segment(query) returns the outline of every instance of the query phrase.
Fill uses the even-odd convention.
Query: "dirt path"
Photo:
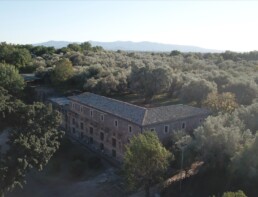
[[[6,195],[8,197],[68,197],[100,197],[104,196],[121,197],[125,195],[117,186],[119,183],[119,177],[114,173],[114,169],[110,168],[104,171],[98,175],[88,180],[84,181],[74,181],[62,179],[58,177],[49,178],[45,179],[40,176],[40,173],[34,173],[30,175],[27,180],[28,182],[23,189],[17,189],[13,192]]]
[[[164,182],[164,186],[166,187],[175,182],[185,179],[194,175],[197,174],[200,168],[204,163],[205,162],[199,161],[197,162],[196,162],[192,164],[190,169],[186,170],[182,170],[180,171],[176,174],[170,178],[168,179]]]
[[[200,167],[205,163],[201,161],[199,163],[199,161],[192,164],[190,169],[184,170],[182,170],[177,173],[170,178],[164,181],[162,187],[167,187],[174,183],[192,176],[198,173]],[[159,196],[160,188],[161,185],[158,184],[154,186],[150,189],[151,196],[154,197]],[[129,196],[132,197],[143,197],[145,196],[145,192],[142,190],[141,190]]]

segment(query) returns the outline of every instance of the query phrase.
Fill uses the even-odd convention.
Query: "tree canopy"
[[[26,105],[20,106],[19,111],[19,120],[15,123],[11,129],[8,142],[9,148],[4,155],[0,157],[0,194],[2,195],[6,192],[11,190],[17,186],[21,187],[25,182],[24,178],[26,174],[31,168],[35,168],[41,171],[48,162],[58,148],[60,144],[60,140],[63,134],[63,133],[58,130],[60,124],[61,118],[60,114],[57,111],[53,110],[51,106],[46,106],[41,103],[36,103],[32,105]]]
[[[135,137],[134,135],[126,149],[124,160],[124,168],[127,180],[129,185],[133,188],[140,186],[144,187],[146,192],[146,196],[149,196],[149,189],[152,184],[157,182],[161,180],[169,165],[169,159],[171,158],[171,154],[162,146],[156,134],[152,132],[146,132]]]
[[[145,64],[145,65],[140,67],[136,66],[133,66],[131,74],[130,84],[132,89],[139,93],[144,95],[146,101],[151,100],[153,96],[159,93],[161,93],[167,90],[168,90],[169,87],[171,83],[170,75],[172,71],[169,67],[156,67],[152,65]]]
[[[24,88],[25,84],[23,79],[20,75],[17,69],[13,66],[8,64],[2,63],[0,63],[0,86],[2,87],[12,94],[16,94],[20,92]]]
[[[63,83],[72,77],[73,73],[73,67],[71,62],[67,59],[62,59],[58,61],[57,60],[55,68],[53,70],[51,77],[52,82],[56,85],[59,85]]]
[[[231,113],[238,107],[238,103],[236,102],[235,95],[232,93],[226,92],[221,94],[214,92],[208,94],[207,98],[203,101],[203,105],[210,109],[211,110],[215,113],[223,112],[226,113]]]
[[[239,118],[233,115],[227,114],[219,114],[218,116],[212,117],[208,117],[207,119],[203,124],[203,125],[196,129],[194,133],[194,142],[196,145],[197,150],[200,154],[202,159],[212,168],[216,168],[219,169],[228,167],[228,166],[231,161],[238,153],[242,151],[245,146],[252,142],[253,137],[250,131],[245,129],[244,125]]]
[[[199,107],[201,105],[202,101],[206,99],[209,93],[216,92],[217,90],[216,84],[214,83],[209,82],[204,79],[199,80],[200,79],[195,80],[191,80],[182,87],[181,94],[180,96],[183,101],[188,102],[195,101]]]

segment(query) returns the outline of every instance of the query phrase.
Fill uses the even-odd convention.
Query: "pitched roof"
[[[62,106],[67,105],[69,105],[70,101],[66,98],[68,97],[57,97],[53,98],[49,98],[49,100],[50,102],[55,103],[58,105]]]
[[[157,107],[147,109],[145,115],[142,125],[148,125],[158,123],[171,121],[175,121],[181,119],[194,116],[210,114],[208,110],[190,106],[186,105],[179,104],[177,105],[173,105]]]
[[[146,109],[146,108],[141,107],[127,103],[113,99],[106,97],[87,92],[76,96],[67,97],[70,99],[89,106],[93,107],[102,111],[110,113],[130,121],[140,125],[142,123]]]
[[[20,74],[23,78],[25,82],[30,82],[33,81],[41,79],[40,78],[35,76],[35,74]]]
[[[102,96],[87,92],[82,94],[75,96],[68,97],[68,99],[79,102],[79,103],[87,105],[94,108],[117,116],[130,121],[139,125],[144,126],[163,122],[172,121],[197,115],[204,115],[209,113],[209,111],[204,109],[194,107],[185,105],[174,105],[158,107],[150,108],[146,108],[135,105],[117,100]]]

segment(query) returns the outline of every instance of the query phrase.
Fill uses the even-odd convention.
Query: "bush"
[[[224,197],[247,197],[244,193],[244,192],[240,190],[236,192],[226,192],[221,196]]]

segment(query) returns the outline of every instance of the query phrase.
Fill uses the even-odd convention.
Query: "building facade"
[[[62,124],[68,134],[107,156],[109,156],[121,161],[125,151],[125,145],[129,143],[133,135],[136,135],[145,131],[155,131],[161,141],[168,139],[174,131],[183,130],[190,132],[201,124],[204,119],[209,115],[209,111],[204,109],[183,105],[174,105],[151,108],[145,108],[95,94],[87,92],[76,96],[73,96],[61,99],[56,98],[51,100],[52,103],[56,103],[61,107],[63,115],[63,122]]]

